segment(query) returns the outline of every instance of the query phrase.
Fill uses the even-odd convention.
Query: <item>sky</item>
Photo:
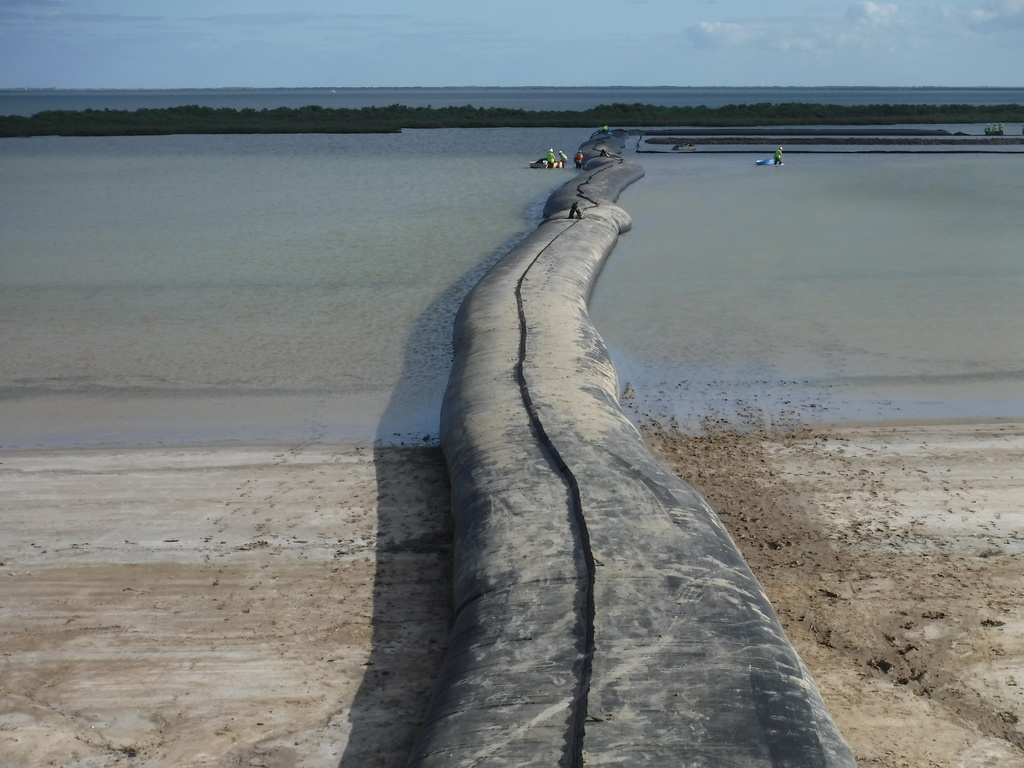
[[[1024,86],[1024,67],[1018,62],[1024,41],[1024,0],[910,0],[903,2],[804,0],[595,0],[571,4],[557,0],[375,0],[361,3],[345,0],[0,0],[0,88],[144,88],[502,86]]]

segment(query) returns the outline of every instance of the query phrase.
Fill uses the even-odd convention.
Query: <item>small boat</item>
[[[673,146],[672,149],[674,151],[683,152],[696,151],[696,145],[691,143],[692,144],[678,144]]]

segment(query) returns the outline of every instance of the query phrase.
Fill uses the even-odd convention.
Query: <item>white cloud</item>
[[[969,27],[981,31],[1000,31],[1010,28],[1017,28],[1024,27],[1024,0],[1002,0],[998,2],[988,2],[976,7],[967,9],[963,16],[964,22]]]
[[[700,49],[744,49],[785,52],[825,52],[839,50],[865,53],[916,49],[922,51],[933,49],[939,39],[947,41],[944,45],[971,44],[970,38],[976,38],[976,44],[987,45],[986,38],[999,33],[1018,34],[1024,27],[1024,0],[992,0],[964,5],[940,4],[910,5],[862,0],[855,0],[842,11],[829,16],[763,16],[701,21],[683,28],[683,36],[694,47]]]
[[[884,27],[895,13],[896,7],[865,2],[859,5],[868,7],[855,11],[861,15],[853,25],[848,13],[846,18],[773,17],[717,22],[702,22],[686,28],[684,34],[694,46],[700,48],[748,48],[782,52],[802,52],[831,51],[841,47],[875,48],[886,43],[878,33],[880,27]]]
[[[939,4],[908,6],[870,0],[855,0],[840,14],[830,16],[746,17],[699,22],[683,28],[683,36],[697,49],[754,49],[790,52],[828,51],[838,49],[869,51],[908,49],[917,46],[927,50],[938,39],[978,37],[1024,29],[1024,0],[993,0],[965,5]]]
[[[749,23],[725,22],[701,22],[686,29],[688,36],[694,44],[700,47],[743,46],[763,40],[768,36],[767,30]]]
[[[246,27],[273,27],[284,24],[298,24],[335,22],[350,24],[370,21],[379,22],[389,22],[405,18],[397,14],[347,14],[294,11],[285,11],[281,12],[260,12],[227,14],[187,17],[183,17],[182,21],[219,24]]]
[[[883,26],[889,24],[900,8],[894,4],[880,4],[866,0],[862,0],[849,6],[846,11],[846,19],[852,22],[866,24],[873,26]]]

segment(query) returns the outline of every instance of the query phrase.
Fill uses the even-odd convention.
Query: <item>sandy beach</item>
[[[450,537],[447,475],[439,448],[317,446],[156,448],[0,452],[0,578],[4,584],[0,633],[0,766],[402,766],[418,728],[446,643],[450,618]],[[862,766],[964,768],[1024,766],[1024,621],[1024,537],[1024,423],[1001,421],[982,424],[847,426],[771,434],[683,436],[655,430],[649,437],[654,452],[711,500],[758,576]]]
[[[439,448],[312,447],[95,450],[3,453],[0,457],[2,620],[0,624],[0,766],[42,766],[402,766],[424,710],[447,640],[450,612],[450,543],[447,478]]]
[[[719,433],[693,439],[656,434],[651,441],[657,453],[712,502],[775,606],[790,638],[812,672],[837,723],[862,766],[894,768],[967,768],[1024,766],[1024,693],[1020,688],[1024,650],[1021,528],[1024,521],[1024,424],[996,423],[824,428],[770,436]]]

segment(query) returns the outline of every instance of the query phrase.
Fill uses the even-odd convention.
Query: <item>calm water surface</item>
[[[579,132],[495,130],[410,132],[386,136],[191,136],[96,139],[48,138],[0,142],[0,218],[0,417],[2,446],[211,441],[405,439],[436,433],[437,409],[448,375],[451,322],[463,294],[510,243],[533,227],[544,198],[572,172],[530,170],[526,164],[553,146],[575,147],[587,136]]]
[[[814,421],[1024,416],[1024,317],[1019,308],[1024,289],[1024,257],[1019,202],[1024,191],[1024,157],[980,155],[789,155],[783,168],[757,167],[752,155],[643,156],[648,176],[626,191],[620,203],[634,215],[634,230],[622,238],[596,289],[591,308],[593,318],[613,352],[621,379],[634,384],[639,409],[692,428],[707,417],[760,426]]]
[[[438,409],[449,370],[451,324],[460,299],[494,260],[535,224],[544,198],[574,172],[525,168],[551,146],[570,152],[588,137],[586,130],[420,130],[392,136],[193,136],[98,139],[50,138],[0,141],[0,413],[0,447],[219,442],[417,441],[436,435]],[[1018,207],[1024,173],[1022,156],[789,155],[783,169],[756,167],[753,154],[637,155],[648,171],[619,201],[635,218],[600,279],[592,305],[594,320],[613,352],[622,382],[634,384],[637,410],[692,426],[708,416],[776,424],[815,420],[1024,415],[1024,328],[1018,306],[1024,287]]]

